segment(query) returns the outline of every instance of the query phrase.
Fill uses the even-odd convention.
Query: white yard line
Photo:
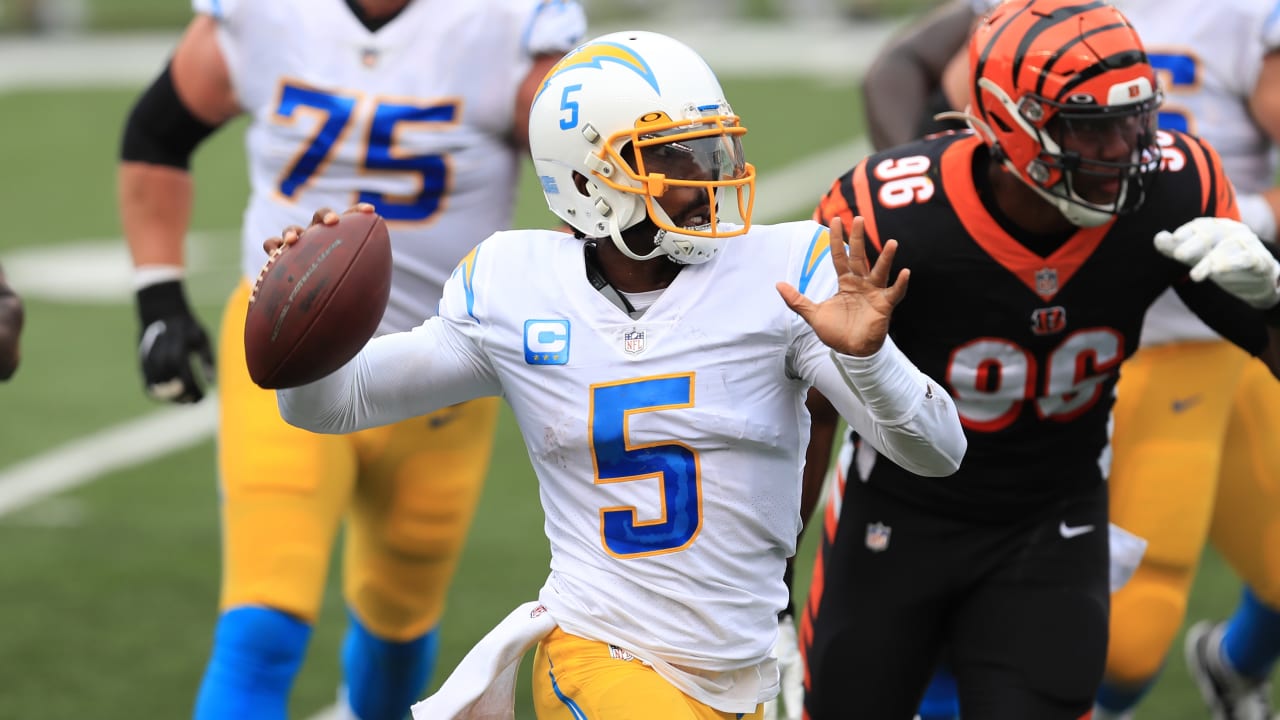
[[[711,27],[704,23],[675,24],[658,20],[636,24],[681,39],[700,52],[720,76],[774,76],[800,73],[838,78],[860,78],[877,49],[899,23],[881,21],[854,23],[839,21],[815,25],[795,25],[727,20]],[[178,33],[154,32],[99,35],[77,35],[6,38],[0,45],[0,92],[81,87],[125,88],[139,86],[156,76],[178,40]],[[592,35],[629,28],[599,26],[591,28]]]
[[[216,420],[216,395],[212,395],[197,406],[167,408],[105,429],[70,442],[0,471],[0,516],[19,510],[52,495],[82,486],[110,473],[139,465],[200,443],[212,435]]]

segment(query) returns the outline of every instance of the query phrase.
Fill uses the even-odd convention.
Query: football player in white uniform
[[[869,268],[861,252],[861,223],[850,228],[853,250],[845,251],[842,229],[809,222],[764,226],[750,224],[756,171],[744,159],[740,137],[746,130],[729,107],[714,73],[692,49],[665,36],[639,31],[605,35],[572,51],[549,73],[530,110],[531,153],[550,207],[576,234],[537,230],[495,233],[470,253],[447,283],[439,314],[412,331],[374,338],[350,364],[314,384],[277,392],[284,418],[316,432],[348,432],[396,421],[470,398],[501,395],[514,410],[537,475],[552,558],[550,575],[538,598],[557,625],[537,646],[532,690],[539,718],[755,718],[779,687],[772,647],[787,594],[782,573],[799,531],[800,475],[810,426],[804,404],[809,387],[816,386],[867,440],[913,472],[945,477],[957,467],[966,445],[952,402],[886,338],[889,315],[906,292],[906,274],[890,281],[885,260]],[[293,226],[282,236],[289,242],[302,230]]]
[[[200,365],[212,365],[211,345],[182,292],[183,246],[194,194],[187,161],[198,142],[235,115],[249,116],[246,144],[252,192],[243,221],[242,279],[227,304],[218,346],[220,511],[223,536],[223,578],[218,625],[194,715],[203,719],[281,720],[320,605],[336,533],[345,517],[343,587],[350,622],[343,653],[345,710],[364,720],[400,720],[425,687],[434,663],[438,622],[488,466],[498,401],[486,399],[364,433],[329,438],[301,431],[281,421],[273,393],[254,386],[247,373],[242,337],[250,284],[265,260],[260,240],[288,223],[305,223],[316,205],[372,202],[394,230],[393,283],[380,334],[409,330],[435,311],[452,268],[478,241],[511,222],[530,102],[545,72],[582,38],[586,18],[575,0],[274,0],[193,0],[196,14],[159,79],[138,99],[125,129],[119,178],[121,217],[137,271],[141,364],[147,392],[159,400],[194,403],[204,394]]]

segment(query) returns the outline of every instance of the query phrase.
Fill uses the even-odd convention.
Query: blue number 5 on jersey
[[[602,539],[606,551],[618,558],[638,557],[677,551],[686,547],[694,540],[701,528],[701,492],[697,451],[681,443],[673,442],[633,445],[628,436],[628,419],[634,413],[693,407],[693,378],[691,374],[643,378],[592,387],[589,432],[597,483],[614,483],[657,478],[662,495],[662,511],[658,520],[640,521],[635,507],[611,507],[600,510]]]

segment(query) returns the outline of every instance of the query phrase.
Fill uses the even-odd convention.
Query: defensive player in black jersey
[[[1154,129],[1161,94],[1140,40],[1122,15],[1106,3],[1087,0],[1011,0],[987,16],[971,39],[972,132],[946,134],[870,156],[836,181],[816,212],[819,220],[860,217],[870,258],[892,237],[900,242],[895,265],[912,271],[912,293],[896,310],[891,333],[903,351],[954,395],[970,444],[958,474],[940,481],[911,475],[862,447],[851,463],[838,522],[829,523],[800,632],[807,665],[806,710],[809,718],[911,719],[935,663],[944,658],[955,671],[965,720],[1073,720],[1090,709],[1105,661],[1108,605],[1107,423],[1119,363],[1136,349],[1144,313],[1155,297],[1171,286],[1214,330],[1280,369],[1275,359],[1277,286],[1280,265],[1239,219],[1234,193],[1212,148],[1192,137]]]
[[[20,337],[24,316],[24,307],[20,296],[8,285],[2,268],[0,268],[0,382],[10,379],[18,367],[20,355]]]

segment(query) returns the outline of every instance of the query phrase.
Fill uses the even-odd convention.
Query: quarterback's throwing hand
[[[296,243],[306,228],[296,225],[291,225],[282,230],[281,235],[266,239],[263,244],[264,251],[270,256],[281,248]],[[336,225],[340,219],[338,213],[328,208],[320,208],[314,212],[308,227],[319,225]],[[368,203],[358,203],[345,210],[343,214],[358,213],[375,213],[375,207]]]
[[[846,244],[842,222],[839,218],[832,219],[830,226],[830,255],[839,283],[837,293],[821,303],[815,303],[789,284],[781,282],[776,286],[784,301],[812,327],[820,339],[835,351],[845,355],[866,357],[877,352],[884,343],[893,309],[906,295],[910,270],[903,269],[891,285],[888,281],[897,248],[896,240],[887,241],[874,266],[868,269],[862,217],[855,217],[850,230],[850,241]]]

